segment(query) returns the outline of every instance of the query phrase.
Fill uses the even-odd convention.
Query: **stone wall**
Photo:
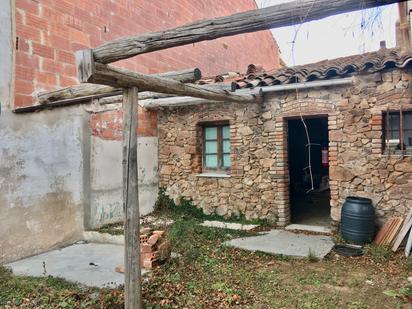
[[[181,108],[159,113],[159,149],[160,185],[167,188],[167,193],[174,198],[183,197],[187,199],[193,199],[195,204],[203,209],[207,214],[216,213],[220,215],[231,216],[243,213],[249,218],[275,217],[276,209],[274,201],[275,192],[272,188],[274,184],[270,169],[275,161],[275,154],[269,151],[274,145],[274,136],[269,133],[270,129],[262,125],[262,117],[270,118],[272,116],[267,113],[261,117],[261,107],[257,105],[223,104],[219,107],[215,104],[198,107]],[[200,139],[201,133],[199,122],[211,121],[224,120],[230,122],[231,154],[231,160],[232,164],[230,177],[199,177],[202,171],[201,163],[202,159]]]
[[[167,188],[167,194],[176,199],[182,197],[193,200],[195,204],[206,212],[229,216],[243,213],[248,218],[276,217],[281,226],[290,222],[288,165],[287,158],[287,121],[290,117],[323,115],[328,116],[331,201],[331,217],[335,222],[340,220],[340,210],[346,196],[353,195],[368,197],[372,199],[380,218],[393,214],[405,214],[412,205],[412,157],[389,156],[382,153],[382,113],[387,110],[412,109],[411,72],[410,66],[407,70],[390,70],[382,73],[368,74],[355,77],[353,86],[328,87],[296,92],[292,91],[267,95],[263,105],[244,105],[229,103],[170,109],[159,112],[159,147],[160,185]],[[200,122],[228,119],[231,130],[231,157],[232,165],[230,177],[201,177],[201,137]]]

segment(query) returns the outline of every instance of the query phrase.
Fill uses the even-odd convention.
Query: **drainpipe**
[[[290,91],[304,89],[308,89],[320,87],[328,87],[349,85],[353,84],[353,80],[351,76],[347,78],[336,79],[330,80],[309,82],[293,84],[279,85],[259,87],[236,90],[234,93],[241,94],[251,94],[258,93],[261,91],[264,93],[269,93],[286,91]],[[148,99],[139,101],[139,105],[145,108],[150,109],[162,107],[180,107],[201,104],[219,103],[224,104],[224,102],[216,101],[184,96],[185,97],[175,97],[156,99]]]

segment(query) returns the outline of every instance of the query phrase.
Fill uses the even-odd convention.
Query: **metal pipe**
[[[278,85],[260,87],[252,88],[257,90],[258,88],[262,89],[263,93],[279,92],[283,91],[287,91],[299,89],[307,89],[319,87],[326,87],[335,86],[348,85],[353,83],[353,80],[352,76],[347,78],[335,79],[322,81],[318,81],[299,83],[292,84]],[[236,91],[236,93],[242,94],[247,92],[250,89],[241,89]]]

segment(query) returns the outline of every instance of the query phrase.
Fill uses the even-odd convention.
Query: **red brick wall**
[[[73,85],[77,83],[73,51],[97,46],[107,41],[124,36],[166,29],[204,18],[227,15],[256,8],[255,0],[199,0],[195,1],[187,0],[70,0],[16,0],[16,34],[18,38],[16,56],[15,95],[15,107],[28,106],[33,103],[32,95],[35,92]],[[244,72],[249,63],[262,64],[267,70],[280,66],[277,46],[268,30],[255,33],[235,36],[211,41],[198,43],[143,55],[123,61],[120,64],[130,69],[146,73],[156,73],[192,67],[199,67],[205,77],[229,71]]]
[[[113,110],[115,111],[110,111],[92,114],[90,121],[92,131],[92,135],[101,137],[101,138],[109,140],[120,140],[122,137],[122,110]],[[138,136],[157,136],[157,113],[154,111],[145,111],[139,107],[138,116]]]

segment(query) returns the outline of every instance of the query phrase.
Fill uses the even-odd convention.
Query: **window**
[[[231,162],[230,161],[230,126],[226,124],[224,125],[212,125],[204,126],[203,131],[203,170],[208,171],[226,171],[230,169]]]
[[[384,151],[389,154],[412,155],[412,111],[398,111],[396,112],[388,112],[384,113],[383,121],[384,131],[383,138],[384,136]]]

